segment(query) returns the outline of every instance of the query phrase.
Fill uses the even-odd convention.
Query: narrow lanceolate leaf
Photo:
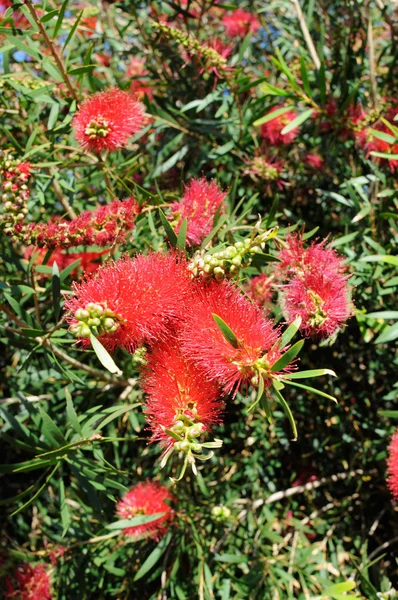
[[[113,530],[121,530],[125,529],[129,527],[134,527],[149,523],[153,521],[157,520],[164,516],[167,513],[161,512],[163,513],[159,513],[148,515],[140,515],[131,519],[127,519],[116,521],[107,525],[106,524],[106,529]]]
[[[288,133],[306,121],[313,113],[313,109],[308,109],[299,115],[283,128],[280,135],[284,135]]]
[[[157,546],[147,558],[138,571],[134,578],[134,582],[140,579],[148,573],[157,563],[161,557],[168,547],[172,537],[169,532],[159,543]]]
[[[298,436],[296,424],[292,413],[286,401],[280,392],[278,388],[274,385],[274,393],[278,402],[280,403],[286,415],[289,420],[292,430],[293,434],[293,441],[296,441]]]
[[[249,407],[247,411],[249,413],[257,406],[261,399],[264,393],[264,381],[263,377],[260,376],[259,381],[259,385],[257,394],[255,402],[250,406]]]
[[[176,247],[180,250],[185,250],[186,244],[186,240],[188,223],[188,219],[186,218],[185,218],[182,223],[177,237]]]
[[[42,433],[45,439],[52,449],[56,449],[63,446],[67,445],[67,441],[62,433],[56,424],[48,414],[39,406],[39,412],[42,419]]]
[[[301,350],[303,345],[305,341],[301,340],[297,342],[274,363],[271,367],[271,371],[274,372],[281,371],[294,360]]]
[[[289,385],[303,389],[331,400],[336,403],[338,402],[336,398],[322,391],[303,384],[300,384],[295,381],[290,381],[284,378],[284,382]]]
[[[121,375],[122,371],[117,366],[110,355],[98,339],[91,333],[90,339],[93,349],[101,363],[107,370],[113,374]]]
[[[281,337],[280,344],[279,343],[280,348],[284,348],[296,334],[299,329],[301,325],[302,318],[299,315],[289,326],[284,332]]]
[[[56,320],[58,321],[60,310],[60,304],[61,294],[60,275],[58,266],[55,260],[52,269],[52,295],[54,312]]]
[[[66,414],[68,422],[76,433],[82,437],[83,437],[83,433],[75,410],[73,404],[71,396],[67,388],[65,388],[66,404]]]
[[[289,107],[284,107],[270,112],[261,118],[255,121],[253,124],[255,127],[266,123],[274,119],[288,111],[290,111],[292,107],[288,106]]]
[[[212,313],[213,318],[220,331],[225,339],[235,348],[239,348],[239,341],[235,334],[223,320],[216,313]]]
[[[391,326],[386,329],[378,336],[374,342],[375,344],[386,343],[395,340],[398,336],[398,323],[395,323],[395,324]]]
[[[290,373],[286,375],[286,378],[291,379],[302,379],[322,376],[325,375],[329,375],[337,377],[336,373],[330,369],[317,369],[313,370],[307,370],[294,373]]]
[[[159,208],[159,215],[167,236],[171,245],[175,248],[177,245],[177,236],[175,232],[168,221],[166,216],[163,211]]]

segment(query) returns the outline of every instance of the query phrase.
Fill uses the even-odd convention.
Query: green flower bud
[[[87,310],[80,308],[75,312],[75,317],[77,320],[84,321],[90,317],[89,313]]]

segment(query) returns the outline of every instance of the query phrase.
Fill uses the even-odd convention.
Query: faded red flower
[[[48,223],[30,223],[23,234],[25,243],[52,249],[59,248],[68,248],[81,245],[86,246],[95,245],[106,246],[125,241],[127,233],[134,228],[136,216],[140,211],[140,207],[133,197],[123,201],[115,200],[106,205],[98,207],[95,211],[86,211],[71,221],[63,220],[54,220]]]
[[[242,9],[237,9],[229,13],[224,15],[222,19],[226,34],[232,37],[237,37],[244,38],[249,32],[256,33],[261,26],[259,19],[251,13]]]
[[[5,595],[5,599],[26,600],[51,600],[52,596],[51,591],[51,582],[44,565],[41,564],[34,567],[27,563],[24,563],[17,568],[13,575],[12,581],[7,577],[5,581],[7,588]]]
[[[173,203],[171,207],[171,215],[169,219],[173,222],[174,229],[178,232],[185,218],[188,220],[187,235],[187,242],[192,245],[199,245],[204,238],[209,234],[212,228],[215,216],[218,210],[223,211],[227,192],[223,192],[214,181],[208,182],[205,178],[191,180],[185,188],[185,192],[181,201]]]
[[[150,82],[146,77],[149,75],[149,71],[145,67],[145,59],[134,56],[131,59],[126,71],[128,76],[132,79],[130,87],[130,91],[136,95],[140,99],[146,95],[151,101],[153,98],[153,93],[154,89]]]
[[[73,288],[76,296],[65,303],[72,332],[82,341],[84,347],[88,347],[90,333],[96,335],[104,346],[111,351],[118,347],[124,348],[132,352],[139,346],[147,342],[154,342],[164,338],[170,334],[170,329],[180,321],[184,313],[185,303],[190,290],[191,281],[184,261],[174,254],[152,253],[146,256],[138,255],[133,259],[126,257],[114,262],[109,262],[96,272],[94,276],[80,284],[74,283]]]
[[[167,533],[171,522],[174,516],[174,511],[169,503],[174,502],[175,498],[168,489],[168,488],[156,482],[147,481],[138,484],[131,488],[116,505],[116,514],[123,519],[130,519],[142,515],[153,515],[159,513],[166,513],[157,519],[147,523],[123,529],[123,534],[137,538],[146,537],[158,540]]]
[[[259,306],[263,307],[269,303],[271,299],[273,292],[272,286],[273,278],[266,273],[263,273],[259,275],[254,277],[249,280],[245,289],[247,295]]]
[[[297,113],[289,110],[273,118],[262,125],[260,132],[261,136],[269,141],[271,145],[280,145],[293,143],[299,133],[299,127],[296,127],[286,134],[282,134],[282,130],[297,117]],[[274,107],[271,111],[271,113],[276,111],[283,107]]]
[[[316,169],[318,169],[324,166],[324,159],[320,156],[316,154],[313,154],[309,153],[304,157],[303,161],[310,166]]]
[[[304,335],[318,335],[322,337],[329,337],[342,328],[352,313],[352,305],[350,299],[350,292],[347,277],[330,270],[323,272],[319,268],[296,274],[290,282],[282,288],[281,306],[287,322],[291,322],[299,316],[302,320],[300,328]]]
[[[124,147],[127,143],[129,138],[143,127],[145,121],[144,106],[128,93],[117,88],[112,88],[106,91],[95,94],[85,100],[78,110],[73,120],[76,139],[85,149],[99,153],[103,150],[114,151]]]
[[[391,493],[394,499],[398,501],[398,430],[397,428],[391,439],[388,451],[387,465],[388,475],[387,483]]]
[[[285,164],[283,161],[278,160],[261,155],[257,155],[251,160],[246,162],[247,166],[243,173],[249,175],[250,175],[255,182],[262,181],[268,182],[268,191],[270,191],[272,182],[280,189],[287,183],[281,179],[281,174],[284,168]]]
[[[282,353],[279,347],[279,334],[272,321],[264,317],[262,310],[256,306],[231,282],[212,282],[204,287],[198,285],[191,308],[186,318],[186,322],[181,334],[183,352],[186,357],[196,363],[209,379],[218,383],[226,393],[235,394],[245,384],[258,385],[259,374],[263,377],[265,386],[269,386],[272,380],[270,368],[278,359]],[[214,320],[213,313],[221,318],[237,338],[237,342],[234,346],[223,335]]]
[[[166,450],[177,442],[164,429],[173,430],[182,435],[186,432],[192,441],[199,437],[202,433],[210,431],[212,425],[220,421],[220,414],[223,408],[223,404],[220,400],[220,389],[215,383],[207,380],[195,364],[186,360],[176,342],[167,340],[154,347],[147,357],[148,362],[143,374],[143,389],[147,396],[146,406],[144,411],[152,433],[152,441],[160,441]]]

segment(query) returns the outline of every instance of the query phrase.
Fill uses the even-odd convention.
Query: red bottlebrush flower
[[[324,166],[324,159],[320,156],[316,154],[313,154],[309,153],[304,157],[303,161],[310,166],[316,169],[318,169]]]
[[[349,297],[349,289],[347,278],[332,269],[324,272],[318,269],[295,275],[291,281],[283,287],[281,303],[287,322],[292,322],[296,317],[300,316],[302,320],[300,329],[306,336],[315,335],[328,338],[342,328],[352,313],[352,307]]]
[[[7,590],[5,593],[5,598],[10,599],[14,598],[20,600],[51,600],[52,596],[51,591],[51,582],[44,565],[38,565],[34,567],[27,563],[24,563],[17,568],[13,575],[14,583],[8,577],[6,580]]]
[[[229,14],[225,14],[222,19],[226,34],[232,37],[238,37],[243,38],[250,32],[254,34],[258,31],[261,26],[259,19],[253,14],[242,9],[237,9]]]
[[[219,55],[219,59],[216,54],[216,59],[208,60],[206,66],[202,67],[202,69],[198,72],[201,74],[206,71],[214,74],[216,79],[219,79],[223,77],[223,73],[224,73],[233,69],[226,65],[226,60],[232,52],[233,48],[230,46],[225,45],[222,41],[217,38],[215,38],[206,44],[206,47],[216,52]]]
[[[262,181],[268,182],[268,193],[271,189],[271,183],[275,183],[280,190],[287,183],[280,178],[282,172],[285,164],[283,161],[279,161],[274,158],[270,159],[265,156],[259,155],[250,160],[252,161],[246,161],[247,167],[244,171],[244,174],[250,175],[255,182]]]
[[[103,150],[114,151],[124,147],[130,137],[142,128],[145,121],[144,108],[142,104],[138,102],[128,93],[116,88],[112,88],[106,91],[95,94],[84,101],[78,110],[73,120],[76,139],[85,149],[99,153]]]
[[[30,27],[30,23],[23,13],[19,11],[14,11],[12,14],[13,23],[16,28],[22,29],[28,27]],[[2,23],[5,13],[8,8],[14,6],[12,0],[0,0],[0,24],[3,26],[10,27],[10,24],[8,23],[5,25]]]
[[[77,252],[65,254],[60,248],[57,248],[51,255],[46,264],[47,266],[52,267],[55,262],[56,262],[59,269],[61,271],[80,258],[80,263],[70,274],[71,278],[75,278],[82,274],[87,276],[94,273],[102,264],[98,261],[103,255],[107,254],[107,251],[99,252]],[[24,254],[24,259],[29,259],[33,254],[38,253],[33,264],[41,265],[47,252],[47,249],[38,249],[30,245],[26,250]],[[46,273],[41,275],[45,277]]]
[[[100,206],[96,211],[86,211],[71,221],[61,220],[56,220],[46,224],[29,223],[24,236],[25,243],[47,248],[68,248],[80,245],[88,246],[93,245],[105,246],[124,242],[126,234],[134,228],[136,215],[140,213],[140,207],[133,197],[123,201],[115,200],[104,206]]]
[[[130,91],[136,95],[140,99],[146,95],[151,101],[153,98],[153,93],[154,89],[146,78],[149,74],[148,70],[145,69],[145,59],[137,57],[132,57],[129,64],[127,68],[127,75],[133,79],[130,86]]]
[[[192,439],[199,437],[202,433],[210,431],[212,425],[220,421],[220,414],[223,408],[223,404],[220,400],[220,389],[215,383],[207,380],[195,364],[187,361],[176,343],[165,341],[154,347],[148,356],[148,362],[143,375],[143,390],[148,395],[145,411],[148,423],[152,431],[152,441],[160,441],[166,449],[176,443],[175,439],[165,432],[165,428],[182,434],[185,424],[189,427]]]
[[[263,307],[268,304],[271,300],[272,294],[273,293],[272,286],[272,281],[274,280],[265,273],[263,273],[250,279],[246,288],[246,293],[258,306]]]
[[[181,201],[173,203],[171,207],[171,214],[170,219],[173,223],[174,228],[178,232],[184,219],[188,218],[187,238],[187,242],[192,245],[199,245],[204,238],[210,233],[217,210],[223,210],[225,200],[227,193],[222,191],[214,181],[209,182],[202,178],[200,179],[193,179],[185,188],[185,192]]]
[[[184,261],[174,254],[153,253],[146,256],[139,255],[132,259],[126,257],[114,262],[108,263],[95,273],[93,277],[80,284],[75,283],[73,287],[76,297],[65,302],[65,308],[69,313],[68,320],[71,324],[71,329],[86,348],[89,344],[88,339],[91,331],[98,336],[102,344],[111,351],[118,346],[133,352],[138,346],[165,338],[170,333],[170,329],[179,322],[184,312],[186,299],[191,289],[191,281]]]
[[[333,276],[336,274],[343,274],[346,270],[343,257],[339,256],[335,250],[326,246],[327,239],[320,242],[314,241],[305,249],[302,234],[292,234],[286,240],[286,246],[279,252],[278,257],[281,262],[277,266],[276,271],[279,277],[283,279],[296,274],[302,274],[306,272],[320,271],[322,273],[327,273]]]
[[[398,430],[397,428],[392,438],[388,450],[388,456],[387,460],[388,474],[389,476],[387,482],[390,491],[394,499],[398,501]]]
[[[196,363],[209,379],[218,383],[226,393],[236,393],[245,384],[258,385],[258,375],[261,371],[266,387],[271,383],[270,367],[278,360],[282,352],[278,347],[279,335],[271,320],[265,318],[261,309],[244,296],[237,287],[229,282],[218,283],[213,282],[204,287],[198,286],[192,306],[181,334],[183,352],[186,357]],[[215,314],[223,320],[236,336],[238,343],[236,347],[226,340],[211,314]]]
[[[285,126],[292,122],[297,117],[297,113],[293,111],[287,111],[272,119],[261,126],[260,135],[271,143],[271,145],[280,145],[293,143],[299,133],[299,127],[296,127],[286,134],[281,133]],[[282,107],[274,107],[270,113],[274,112]]]
[[[159,513],[166,513],[161,517],[148,523],[127,528],[123,530],[123,534],[137,538],[144,537],[149,537],[158,540],[167,533],[170,523],[174,516],[174,511],[167,502],[172,502],[176,500],[167,487],[155,482],[147,481],[138,484],[131,488],[116,505],[116,514],[123,519],[129,519],[141,515],[153,515]]]

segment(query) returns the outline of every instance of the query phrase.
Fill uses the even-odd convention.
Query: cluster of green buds
[[[94,120],[90,121],[85,130],[85,135],[93,139],[98,138],[104,138],[108,135],[109,131],[109,125],[107,120],[100,116]]]
[[[308,320],[309,325],[317,332],[321,326],[322,327],[326,321],[328,317],[326,313],[322,307],[324,302],[320,296],[311,290],[307,292],[311,299],[313,304],[313,310],[309,313]]]
[[[188,266],[194,277],[200,277],[209,280],[213,278],[219,282],[225,279],[236,277],[241,269],[249,266],[256,254],[261,254],[265,247],[267,241],[276,235],[276,228],[272,229],[258,234],[257,230],[251,237],[227,247],[220,251],[200,251],[195,254]]]
[[[192,34],[188,34],[159,22],[152,21],[151,23],[153,28],[161,32],[169,39],[173,40],[188,51],[190,55],[199,57],[206,62],[207,66],[215,68],[219,73],[227,69],[227,62],[226,58],[222,56],[215,49],[202,44]]]
[[[194,407],[185,411],[181,410],[177,412],[173,425],[170,429],[164,429],[165,434],[174,440],[174,442],[165,454],[161,462],[161,469],[165,466],[169,457],[174,451],[179,453],[181,457],[184,457],[184,463],[179,478],[172,481],[179,481],[183,476],[188,465],[190,465],[195,475],[197,475],[196,460],[205,461],[210,459],[214,454],[212,450],[208,454],[203,453],[204,449],[218,448],[222,446],[222,440],[216,439],[212,442],[200,442],[199,439],[204,433],[206,429],[204,425],[197,418],[197,412]]]
[[[14,75],[4,76],[0,79],[0,93],[9,92],[15,97],[15,90],[18,89],[18,86],[32,90],[36,90],[47,86],[49,84],[44,81],[32,77],[26,74],[22,74],[18,75],[12,74]]]
[[[222,523],[230,519],[231,515],[231,510],[227,507],[223,505],[217,505],[212,508],[211,512],[211,516],[213,520],[217,523]]]
[[[4,228],[5,235],[13,235],[17,229],[21,230],[23,228],[22,224],[28,214],[27,201],[29,197],[29,189],[27,184],[30,174],[30,165],[13,157],[0,150],[0,176],[2,180],[2,199],[3,213],[1,217],[1,222]]]
[[[89,338],[92,333],[96,337],[106,334],[112,334],[119,328],[120,319],[113,311],[98,303],[88,303],[85,308],[78,308],[74,314],[74,316],[77,322],[71,325],[70,330],[77,338]]]
[[[147,348],[144,346],[140,346],[142,347],[137,348],[132,355],[132,363],[134,368],[139,369],[147,363],[146,354],[147,356]]]

